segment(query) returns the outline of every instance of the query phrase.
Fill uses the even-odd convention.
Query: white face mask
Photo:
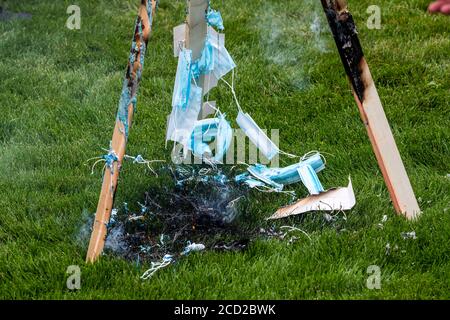
[[[279,153],[279,149],[267,136],[259,127],[247,112],[245,114],[241,111],[239,111],[238,116],[236,120],[239,126],[249,138],[266,157],[270,160]]]

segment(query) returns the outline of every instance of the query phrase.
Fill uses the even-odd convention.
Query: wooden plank
[[[189,0],[187,21],[186,36],[186,48],[192,50],[192,60],[194,61],[200,58],[204,47],[207,34],[207,25],[205,17],[208,7],[208,0]],[[197,84],[204,89],[205,77],[204,75],[201,75],[199,80]]]
[[[368,66],[363,53],[352,16],[348,10],[346,1],[338,0],[321,0],[326,15],[345,69],[351,84],[354,96],[360,111],[361,117],[365,125],[376,157],[391,197],[394,207],[398,213],[404,214],[408,219],[412,219],[420,215],[420,210],[390,127]]]
[[[114,162],[112,168],[107,167],[105,171],[94,223],[86,259],[87,262],[93,262],[97,260],[103,250],[106,238],[108,224],[113,206],[115,193],[117,188],[119,174],[126,147],[128,130],[131,126],[134,112],[134,104],[129,102],[126,123],[126,125],[117,117],[112,139],[111,147],[117,156],[118,160]],[[139,76],[142,72],[143,65],[140,65],[145,55],[145,50],[152,30],[151,25],[156,7],[156,0],[141,0],[141,4],[139,8],[138,16],[134,30],[134,40],[136,43],[136,47],[131,49],[134,53],[134,61],[129,61],[126,76],[124,82],[124,87],[128,88],[132,99],[136,98],[140,80]],[[140,51],[142,43],[144,46],[144,51]],[[142,34],[140,31],[142,25]],[[119,104],[119,113],[121,107]]]
[[[192,50],[192,59],[195,60],[199,59],[203,50],[207,33],[207,26],[205,16],[208,6],[208,0],[189,0],[187,23],[188,27],[186,29],[186,47]]]

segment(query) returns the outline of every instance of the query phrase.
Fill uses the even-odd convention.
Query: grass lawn
[[[423,213],[418,222],[409,222],[395,213],[318,0],[212,1],[224,16],[228,49],[238,65],[236,90],[243,107],[264,128],[280,130],[280,145],[283,150],[299,155],[317,149],[327,154],[327,168],[319,175],[325,187],[345,186],[351,173],[358,205],[335,223],[328,223],[319,212],[278,222],[298,226],[310,234],[292,245],[280,240],[256,241],[243,253],[204,253],[194,254],[159,272],[147,282],[138,278],[149,265],[138,265],[108,254],[93,266],[84,264],[88,241],[87,224],[95,211],[101,183],[100,169],[92,176],[85,160],[101,154],[111,138],[138,2],[134,0],[89,1],[17,0],[8,2],[8,11],[32,13],[32,20],[0,21],[0,297],[7,299],[172,299],[176,298],[191,299],[383,299],[387,298],[426,299],[450,298],[450,61],[450,17],[426,14],[427,0],[395,1],[375,1],[382,11],[381,31],[367,29],[367,8],[373,1],[350,1],[350,8],[359,27],[360,38],[388,118]],[[171,98],[177,61],[172,55],[172,28],[184,20],[184,1],[161,0],[148,51],[138,99],[138,111],[129,138],[127,154],[141,154],[150,159],[170,159],[170,149],[164,148],[166,119],[171,109]],[[154,179],[150,172],[125,162],[115,204],[126,201],[134,208]],[[289,200],[285,195],[252,193],[251,215],[263,219]],[[235,126],[236,110],[230,93],[223,84],[211,94]],[[81,290],[73,292],[66,288],[66,270],[69,265],[81,266]],[[81,30],[65,28],[67,7],[74,2],[81,7]],[[381,290],[371,290],[366,287],[369,265],[378,265],[381,271]],[[302,198],[307,193],[299,183],[291,188]],[[417,239],[403,239],[401,232],[416,231]],[[378,225],[385,214],[389,218],[382,229]],[[280,165],[288,165],[289,159],[283,158]]]

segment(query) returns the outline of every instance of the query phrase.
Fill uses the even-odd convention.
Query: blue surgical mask
[[[314,169],[309,165],[301,165],[297,170],[301,178],[302,182],[308,190],[311,195],[316,195],[324,191],[324,189]]]
[[[265,165],[257,164],[249,167],[248,170],[250,174],[247,173],[236,176],[235,180],[238,182],[245,183],[251,187],[256,184],[253,180],[257,179],[272,187],[277,191],[281,191],[284,185],[287,185],[299,182],[304,180],[308,189],[310,188],[315,192],[320,189],[317,176],[316,175],[317,181],[310,178],[310,172],[304,172],[305,168],[299,171],[299,168],[306,167],[310,167],[315,172],[319,172],[326,167],[320,154],[317,153],[299,162],[284,168],[269,168]],[[303,179],[301,173],[304,174]]]
[[[251,166],[247,169],[250,173],[250,174],[263,182],[268,185],[274,188],[276,191],[281,192],[283,189],[284,185],[276,182],[271,179],[270,174],[270,169],[263,165],[257,164],[252,166]]]
[[[208,154],[212,155],[212,151],[208,144],[215,139],[215,145],[216,145],[214,157],[212,159],[217,162],[222,162],[224,156],[230,147],[232,138],[232,129],[230,125],[226,120],[224,115],[221,115],[217,118],[210,118],[197,121],[194,129],[192,133],[189,145],[190,150],[199,158]]]
[[[220,79],[236,67],[235,63],[227,50],[224,45],[224,41],[220,41],[220,37],[214,37],[210,32],[208,35],[208,41],[214,49],[214,64],[213,75],[218,79]]]
[[[192,63],[192,65],[191,69],[193,77],[197,79],[202,75],[209,74],[214,70],[215,60],[214,49],[212,45],[208,39],[205,41],[205,45],[202,51],[201,57],[196,61]]]
[[[212,9],[210,8],[207,13],[206,16],[206,20],[208,24],[209,25],[219,30],[224,30],[223,20],[220,12]]]
[[[186,156],[190,139],[199,115],[201,109],[202,101],[202,88],[193,84],[191,87],[189,100],[188,101],[189,104],[187,108],[177,107],[173,107],[169,120],[168,128],[166,138],[166,143],[168,139],[174,141],[181,143],[184,147],[184,155]]]
[[[190,94],[191,86],[191,72],[192,52],[191,50],[183,48],[179,55],[177,71],[176,76],[172,101],[172,106],[175,108],[179,108],[186,109],[189,103]]]
[[[278,147],[272,142],[251,117],[248,113],[244,113],[241,111],[239,111],[238,116],[236,120],[239,126],[249,138],[265,156],[267,158],[270,160],[279,153]]]
[[[286,185],[299,182],[302,180],[298,172],[298,168],[304,165],[308,165],[312,167],[315,172],[321,172],[325,167],[325,165],[321,155],[319,153],[315,153],[315,154],[299,162],[289,166],[282,168],[270,168],[270,178],[276,182]]]
[[[230,147],[233,135],[232,129],[228,121],[225,120],[225,115],[219,115],[219,121],[218,130],[216,140],[216,148],[215,153],[214,160],[220,163],[223,163],[223,158],[226,153]]]
[[[216,118],[210,118],[206,119],[197,121],[194,129],[192,133],[189,145],[190,150],[198,157],[200,158],[205,155],[212,155],[212,152],[210,148],[208,143],[212,141],[217,134],[217,128],[218,126]]]

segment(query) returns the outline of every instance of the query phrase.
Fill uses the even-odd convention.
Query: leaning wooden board
[[[106,238],[108,224],[113,206],[115,193],[117,188],[119,174],[126,147],[128,135],[128,131],[131,126],[136,102],[136,98],[140,80],[142,73],[144,59],[148,41],[152,30],[152,21],[156,8],[157,0],[141,0],[141,4],[139,10],[134,30],[132,46],[123,89],[118,113],[111,143],[111,148],[117,157],[117,161],[112,164],[112,168],[106,167],[105,171],[94,223],[86,259],[87,262],[93,262],[98,259],[103,250]],[[124,91],[127,95],[126,103],[123,104]]]
[[[409,219],[413,219],[420,214],[420,210],[399,152],[377,91],[359,41],[357,31],[352,16],[348,10],[346,2],[341,0],[321,0],[326,15],[345,69],[351,83],[354,96],[360,111],[361,117],[366,127],[375,154],[388,189],[395,209]]]

